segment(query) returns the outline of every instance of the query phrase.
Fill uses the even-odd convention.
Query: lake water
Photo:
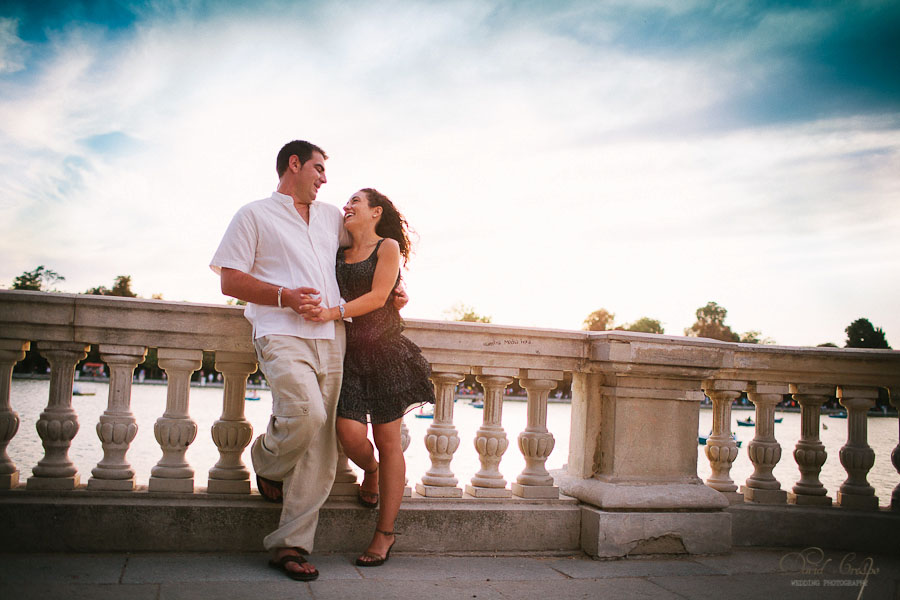
[[[31,474],[32,468],[44,454],[35,424],[48,399],[49,382],[38,380],[13,380],[10,400],[21,421],[18,433],[9,444],[8,453],[20,470],[20,481],[25,481]],[[147,485],[152,467],[161,459],[161,451],[153,433],[153,424],[165,409],[166,387],[158,385],[133,385],[131,407],[140,428],[127,456],[136,473],[139,485]],[[107,404],[108,384],[82,381],[77,384],[83,392],[95,392],[95,396],[74,396],[73,407],[78,414],[80,429],[73,441],[69,455],[81,474],[81,484],[87,483],[91,470],[104,455],[95,428]],[[190,414],[199,427],[196,439],[187,452],[187,460],[195,468],[195,487],[206,487],[209,469],[218,461],[218,452],[210,436],[211,426],[221,413],[223,390],[216,387],[191,387]],[[900,479],[890,460],[890,455],[898,440],[898,420],[894,418],[868,418],[868,440],[876,455],[875,465],[867,477],[882,505],[889,505],[892,491]],[[472,407],[467,400],[460,399],[454,407],[454,423],[462,441],[450,466],[463,487],[481,467],[472,441],[482,421],[483,410]],[[840,447],[846,443],[848,420],[823,417],[821,438],[829,455],[820,477],[832,499],[846,476],[838,455]],[[526,427],[526,402],[505,401],[503,407],[503,425],[510,443],[499,468],[508,482],[514,481],[525,465],[516,441],[518,434]],[[782,447],[782,459],[774,470],[775,476],[788,492],[800,476],[792,455],[793,448],[800,436],[800,413],[777,413],[785,419],[774,427],[776,436]],[[414,485],[431,465],[423,440],[431,420],[416,418],[410,413],[405,419],[412,440],[406,454],[409,483]],[[567,461],[570,415],[570,405],[550,403],[548,407],[548,427],[555,437],[556,445],[546,464],[549,470],[561,468]],[[739,485],[754,472],[746,448],[753,435],[753,427],[738,427],[734,422],[754,413],[746,411],[733,411],[732,428],[744,443],[731,470],[732,479]],[[257,434],[265,430],[271,409],[271,394],[263,389],[260,401],[246,401],[246,415]],[[710,475],[710,467],[702,446],[698,446],[698,475],[705,480]],[[702,408],[699,421],[699,433],[706,435],[711,429],[712,411]],[[250,468],[249,451],[244,452],[244,461]]]

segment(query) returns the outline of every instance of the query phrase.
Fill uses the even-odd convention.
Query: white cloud
[[[890,300],[898,297],[897,270],[897,181],[898,131],[890,122],[833,120],[803,125],[720,132],[679,128],[725,100],[734,84],[731,57],[649,57],[604,44],[606,29],[586,44],[530,19],[493,20],[492,6],[479,3],[439,5],[397,3],[390,12],[371,5],[328,5],[315,12],[218,14],[203,20],[171,18],[142,21],[132,35],[106,39],[100,31],[69,28],[52,42],[47,60],[12,92],[0,94],[0,164],[3,282],[41,263],[63,274],[70,292],[110,284],[117,274],[131,274],[137,293],[198,301],[223,301],[207,263],[233,213],[241,204],[268,194],[275,185],[274,156],[282,143],[299,136],[323,145],[332,157],[322,199],[340,205],[356,188],[373,185],[393,197],[422,237],[407,276],[412,297],[407,315],[436,319],[458,299],[506,324],[577,328],[586,314],[602,305],[626,322],[645,316],[661,319],[669,333],[680,334],[698,307],[713,299],[726,307],[735,330],[758,329],[782,343],[842,342],[842,327],[863,313],[888,332],[900,331]],[[117,132],[128,143],[111,153],[92,147],[85,139]]]
[[[27,45],[18,36],[18,24],[17,20],[0,16],[0,75],[15,73],[24,69],[24,57]]]

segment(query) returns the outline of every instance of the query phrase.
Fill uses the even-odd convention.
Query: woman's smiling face
[[[367,195],[364,191],[359,191],[354,193],[343,208],[345,224],[350,223],[362,223],[368,221],[375,221],[380,214],[381,210],[380,207],[370,207]]]

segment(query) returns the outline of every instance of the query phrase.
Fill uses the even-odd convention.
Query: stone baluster
[[[900,414],[900,391],[897,387],[888,388],[890,402]],[[890,506],[893,511],[900,511],[900,483],[892,490],[891,504]],[[892,464],[896,470],[900,473],[900,440],[893,450],[891,454],[891,458]],[[900,421],[898,421],[898,430],[900,430]]]
[[[350,466],[349,461],[339,443],[338,448],[338,458],[335,479],[330,492],[330,496],[337,497],[356,497],[359,486],[356,474]]]
[[[242,454],[252,438],[253,427],[245,417],[245,405],[247,378],[257,370],[257,359],[255,353],[217,351],[215,359],[215,368],[223,374],[224,381],[223,402],[223,411],[220,417],[211,427],[212,438],[219,451],[219,460],[209,471],[207,493],[250,494],[250,477],[249,472],[242,460]]]
[[[99,348],[102,360],[110,367],[110,377],[107,408],[100,417],[96,430],[105,454],[92,471],[92,476],[88,482],[88,489],[131,491],[135,489],[135,473],[125,457],[138,430],[136,420],[131,410],[131,393],[134,370],[145,359],[147,347],[101,344]]]
[[[411,439],[409,431],[404,419],[401,423],[401,449],[404,454],[411,443]],[[403,497],[411,497],[412,490],[408,484],[408,478],[405,478],[405,484],[403,495]]]
[[[11,378],[14,365],[25,357],[27,351],[30,347],[30,342],[20,340],[0,339],[0,489],[11,489],[17,487],[19,480],[19,472],[16,466],[7,453],[8,445],[17,432],[20,422],[18,415],[11,407],[10,400]]]
[[[874,488],[867,482],[867,475],[876,460],[874,450],[867,444],[867,411],[875,405],[878,395],[878,388],[838,386],[837,393],[840,403],[848,412],[848,442],[839,450],[840,461],[849,476],[841,485],[837,494],[837,504],[845,508],[873,510],[878,508],[878,499],[875,495]]]
[[[500,461],[508,446],[507,436],[502,426],[502,407],[504,391],[513,380],[513,376],[519,374],[517,370],[497,368],[479,368],[476,379],[484,389],[483,423],[476,433],[474,443],[479,456],[481,468],[473,477],[470,485],[466,485],[466,493],[475,497],[503,498],[511,496],[511,491],[506,488],[506,482],[499,470]]]
[[[746,501],[768,504],[786,504],[787,495],[773,475],[773,469],[780,459],[782,450],[774,435],[775,408],[787,391],[787,386],[781,384],[765,383],[749,383],[748,388],[748,397],[755,406],[755,437],[748,445],[748,453],[755,470],[741,489]]]
[[[747,385],[746,381],[720,380],[706,380],[703,385],[704,393],[711,399],[713,412],[712,431],[704,449],[711,468],[711,474],[706,483],[710,487],[720,492],[732,504],[742,503],[745,497],[738,490],[730,475],[731,468],[738,455],[738,447],[731,430],[732,408],[733,401],[740,397]]]
[[[48,360],[51,368],[49,398],[47,407],[41,414],[37,422],[36,427],[45,451],[44,456],[33,469],[33,476],[28,479],[26,488],[38,490],[72,490],[79,484],[80,478],[76,468],[68,456],[68,452],[72,441],[79,429],[77,415],[72,406],[72,397],[75,368],[78,362],[87,356],[89,346],[83,343],[71,342],[39,342],[39,353]]]
[[[189,416],[190,375],[202,366],[202,351],[198,350],[170,349],[160,348],[158,352],[158,365],[166,371],[168,381],[166,411],[154,424],[154,434],[161,447],[163,455],[157,465],[152,468],[148,487],[151,492],[193,492],[194,470],[185,460],[186,449],[196,437],[197,425]]]
[[[835,392],[834,386],[809,384],[790,384],[790,391],[801,408],[801,437],[797,443],[793,454],[799,468],[801,476],[788,495],[788,502],[793,504],[829,506],[833,503],[819,477],[822,468],[828,456],[824,445],[820,439],[820,419],[821,407]]]
[[[559,491],[545,466],[546,461],[555,446],[554,436],[547,430],[547,404],[550,391],[556,387],[563,374],[561,371],[542,371],[527,369],[522,369],[519,374],[521,386],[527,391],[527,427],[518,435],[518,444],[526,463],[522,472],[511,485],[511,490],[514,495],[524,498],[559,498]]]
[[[422,478],[421,483],[416,483],[416,490],[419,495],[437,498],[458,498],[462,496],[462,489],[457,486],[458,481],[450,468],[451,459],[459,446],[460,440],[453,422],[453,414],[456,385],[463,380],[468,369],[463,370],[456,366],[432,365],[432,374],[431,379],[435,387],[436,397],[435,411],[432,423],[428,427],[424,441],[430,456],[431,466]]]

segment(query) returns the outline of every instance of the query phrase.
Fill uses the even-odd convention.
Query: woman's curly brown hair
[[[411,245],[409,235],[409,225],[405,218],[397,209],[389,198],[372,188],[366,188],[361,190],[367,197],[369,206],[373,208],[377,206],[382,208],[382,214],[375,231],[380,237],[395,239],[398,243],[405,267],[411,251]]]

